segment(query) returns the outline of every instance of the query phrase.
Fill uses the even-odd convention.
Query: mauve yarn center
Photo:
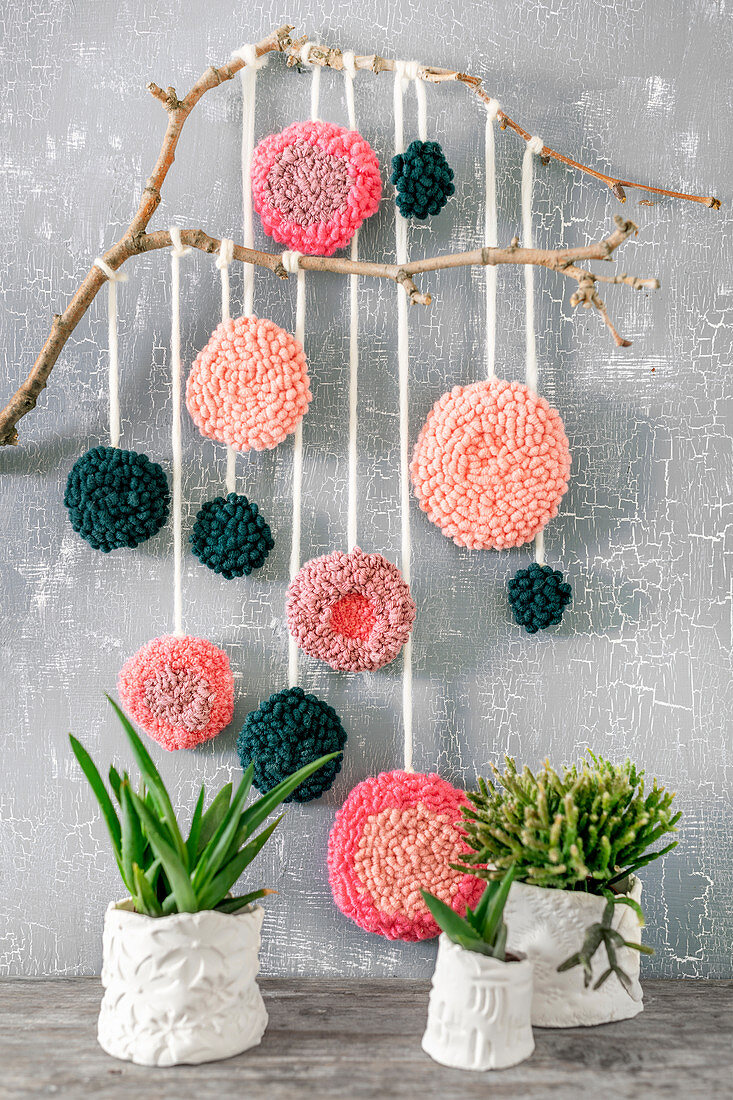
[[[214,698],[208,684],[198,673],[174,668],[170,664],[156,670],[154,676],[145,684],[145,697],[148,708],[158,718],[168,722],[173,727],[179,727],[194,732],[206,726],[213,706]]]
[[[343,597],[331,606],[330,615],[330,623],[333,631],[345,637],[354,638],[364,641],[368,639],[376,622],[377,616],[376,610],[368,598],[360,593],[351,593]]]
[[[264,188],[273,207],[303,227],[329,221],[335,213],[345,208],[349,192],[348,166],[345,160],[326,153],[303,139],[299,139],[286,147],[271,168]]]

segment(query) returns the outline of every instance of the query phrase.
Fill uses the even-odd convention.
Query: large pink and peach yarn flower
[[[485,884],[474,876],[452,869],[450,864],[468,850],[460,824],[462,806],[468,804],[467,796],[436,774],[426,775],[396,770],[363,780],[353,789],[336,816],[328,842],[329,879],[336,906],[362,928],[392,939],[415,941],[437,936],[439,929],[425,905],[420,890],[425,888],[463,916],[467,905],[476,905]]]
[[[253,201],[266,233],[277,241],[303,253],[329,256],[348,245],[363,220],[376,212],[381,196],[381,182],[378,159],[372,148],[359,133],[327,122],[295,122],[281,132],[264,138],[254,149],[251,172]]]
[[[167,635],[152,639],[125,663],[118,676],[118,691],[125,710],[151,737],[169,751],[191,748],[214,737],[231,721],[233,713],[233,679],[227,654],[207,640],[192,636]]]
[[[559,503],[567,488],[570,466],[568,442],[560,414],[541,397],[520,383],[494,379],[462,387],[457,386],[437,400],[419,435],[410,467],[413,486],[423,512],[457,545],[474,549],[504,549],[528,543],[557,513]]]
[[[243,316],[220,323],[192,365],[186,387],[186,405],[191,416],[203,435],[227,444],[240,451],[271,449],[293,432],[307,410],[311,397],[306,359],[301,345],[294,337],[271,321],[250,316]]]
[[[338,551],[306,562],[289,586],[286,607],[289,632],[304,652],[327,663],[335,670],[356,672],[381,668],[397,656],[409,637],[416,615],[416,608],[408,586],[397,567],[378,554],[366,554],[357,547],[348,554]]]

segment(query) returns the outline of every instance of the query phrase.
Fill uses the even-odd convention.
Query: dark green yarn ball
[[[266,793],[295,771],[323,755],[342,750],[348,737],[334,708],[311,694],[307,694],[298,686],[271,695],[257,710],[249,714],[237,739],[237,748],[243,769],[254,763],[254,784],[261,793]],[[341,768],[341,756],[326,764],[296,788],[286,801],[306,802],[317,798],[330,787]]]
[[[64,500],[73,529],[94,548],[105,553],[124,547],[133,548],[157,533],[168,518],[170,495],[166,476],[160,465],[152,461],[144,454],[112,447],[99,446],[88,451],[77,460],[68,476]]]
[[[405,218],[412,217],[422,220],[441,211],[455,190],[453,182],[454,174],[447,161],[439,143],[432,141],[424,142],[416,140],[410,143],[405,153],[393,156],[391,181],[397,188],[396,202],[400,212]]]
[[[508,583],[508,597],[516,623],[532,634],[540,630],[560,623],[565,608],[571,600],[572,592],[571,585],[563,581],[563,573],[548,566],[534,563],[526,569],[520,569]]]
[[[258,505],[250,502],[246,496],[231,493],[226,497],[218,497],[203,504],[197,515],[190,541],[193,552],[204,565],[227,579],[249,575],[253,570],[262,566],[274,544],[269,526],[259,512]]]

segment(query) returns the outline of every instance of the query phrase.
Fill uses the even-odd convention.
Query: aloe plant
[[[249,766],[235,792],[231,783],[224,785],[204,811],[205,790],[202,784],[187,836],[185,840],[163,780],[136,731],[114,700],[107,696],[122,724],[141,775],[141,785],[134,791],[127,771],[120,775],[113,765],[108,774],[110,793],[87,750],[70,734],[71,748],[93,791],[106,823],[119,872],[138,912],[152,917],[214,909],[231,914],[273,891],[265,888],[230,898],[231,889],[268,840],[284,815],[280,815],[257,834],[257,829],[300,784],[339,753],[328,754],[304,766],[245,808],[252,784],[254,765]]]
[[[506,959],[507,928],[503,918],[504,909],[516,869],[511,865],[500,880],[488,882],[474,910],[467,906],[465,919],[444,902],[425,890],[421,891],[423,898],[435,921],[449,939],[465,949],[503,961]]]

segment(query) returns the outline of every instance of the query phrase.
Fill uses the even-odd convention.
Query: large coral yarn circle
[[[304,652],[327,663],[335,670],[355,672],[382,668],[397,656],[409,637],[416,615],[416,608],[408,586],[397,567],[378,554],[366,554],[357,547],[348,554],[338,551],[306,562],[289,586],[286,606],[289,632]]]
[[[437,775],[415,774],[397,770],[364,780],[354,788],[337,814],[328,842],[329,879],[335,903],[341,911],[364,929],[392,939],[415,941],[437,936],[439,929],[424,903],[419,890],[427,889],[463,916],[467,905],[475,906],[485,886],[480,879],[449,867],[468,849],[461,826],[461,807],[468,804],[467,796]]]
[[[214,737],[231,721],[233,713],[233,679],[227,654],[207,640],[196,637],[167,635],[152,639],[125,663],[118,676],[118,691],[125,710],[151,737],[169,751],[192,748]]]
[[[303,253],[330,256],[338,249],[346,247],[363,220],[376,212],[381,196],[381,182],[378,160],[374,151],[359,133],[327,122],[295,122],[279,133],[268,136],[259,143],[253,153],[251,173],[253,201],[266,233],[277,241]]]
[[[503,549],[527,544],[557,513],[559,503],[567,488],[570,465],[568,442],[560,415],[548,402],[521,383],[495,379],[454,388],[435,403],[420,433],[411,462],[412,483],[421,507],[435,524],[458,545],[474,549]]]
[[[307,410],[311,397],[306,359],[301,344],[293,336],[270,320],[249,316],[242,316],[219,324],[206,345],[194,361],[187,381],[186,402],[189,413],[203,435],[242,451],[271,449],[293,432]]]

